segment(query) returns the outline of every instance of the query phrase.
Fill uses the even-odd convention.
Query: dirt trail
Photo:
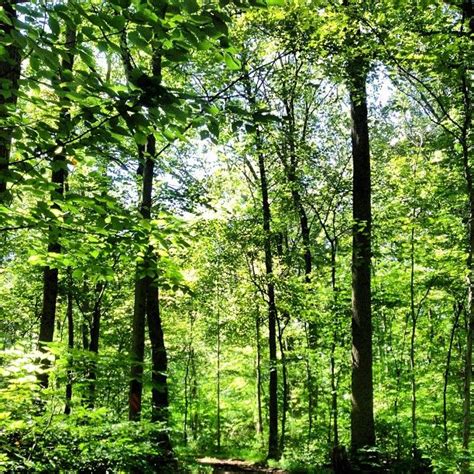
[[[259,466],[247,461],[232,459],[222,459],[206,457],[196,460],[201,465],[213,467],[213,474],[220,474],[245,473],[250,474],[288,474],[287,472],[276,468],[271,468]]]

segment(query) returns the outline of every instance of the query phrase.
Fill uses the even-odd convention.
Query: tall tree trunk
[[[95,404],[96,383],[97,375],[97,357],[99,349],[100,329],[102,303],[102,299],[105,289],[105,284],[100,282],[96,284],[95,291],[95,299],[90,328],[90,337],[89,350],[92,354],[89,363],[90,364],[87,375],[89,391],[88,396],[88,407],[92,409]]]
[[[53,342],[55,322],[58,291],[58,269],[50,266],[45,266],[43,273],[43,302],[40,322],[39,339],[40,350],[46,350],[44,343]],[[52,174],[51,181],[55,189],[51,192],[52,206],[55,209],[61,209],[58,203],[64,196],[66,179],[67,177],[67,166],[66,157],[63,150],[53,156],[51,167],[52,167]],[[62,82],[67,82],[69,77],[72,72],[74,63],[74,54],[73,49],[75,45],[76,33],[76,29],[67,25],[66,32],[66,42],[69,48],[68,52],[64,57],[59,74],[59,80]],[[60,235],[60,231],[57,226],[52,225],[49,227],[48,244],[48,253],[57,254],[61,253]],[[66,124],[70,120],[68,108],[64,106],[60,112],[59,123],[59,135],[67,128]],[[41,386],[48,387],[48,377],[47,372],[41,374],[39,378]],[[47,368],[49,364],[46,359],[43,367]]]
[[[338,423],[338,410],[337,385],[335,367],[335,353],[337,333],[336,327],[339,325],[334,324],[330,354],[330,370],[331,392],[331,409],[333,424],[333,447],[339,446]],[[336,273],[337,240],[335,236],[330,242],[331,248],[331,284],[333,299],[333,313],[335,318],[337,318],[338,300],[337,296]]]
[[[152,402],[151,421],[166,423],[168,420],[168,411],[169,405],[167,379],[168,362],[160,313],[158,285],[150,279],[147,290],[147,315],[149,334],[151,345],[152,372],[151,376],[152,384]],[[166,430],[162,430],[157,440],[161,448],[168,452],[171,451],[171,444],[170,439]]]
[[[201,420],[197,409],[192,407],[197,404],[198,398],[198,383],[196,365],[196,359],[194,349],[192,353],[190,372],[191,370],[191,384],[190,391],[191,411],[190,416],[191,432],[194,440],[196,440],[199,432]]]
[[[295,133],[295,126],[293,122],[294,112],[288,103],[286,107],[290,123],[288,134],[288,140],[289,158],[281,155],[281,159],[287,180],[290,185],[293,206],[298,216],[303,246],[303,254],[305,282],[308,286],[311,282],[312,264],[312,257],[310,237],[310,227],[306,211],[301,197],[297,175],[297,161],[295,141],[294,137]],[[317,388],[314,382],[314,376],[311,364],[311,353],[314,353],[317,343],[317,326],[315,322],[311,320],[307,322],[308,336],[308,348],[310,353],[308,357],[307,366],[308,402],[308,438],[311,438],[313,423],[313,402]]]
[[[374,446],[375,440],[373,405],[372,340],[371,291],[371,188],[370,153],[366,88],[366,60],[358,53],[349,59],[347,69],[349,79],[348,83],[350,92],[353,171],[353,233],[352,256],[352,398],[351,425],[351,446],[354,451],[365,446]],[[345,6],[349,4],[348,0],[344,0]]]
[[[192,427],[191,408],[192,404],[191,391],[191,378],[192,376],[191,371],[192,361],[194,357],[193,339],[194,333],[194,317],[192,311],[190,315],[189,336],[190,338],[186,351],[187,356],[184,383],[184,402],[185,406],[184,409],[183,432],[183,440],[185,447],[188,442],[188,419],[190,419],[190,423]]]
[[[132,327],[132,343],[131,354],[132,358],[130,390],[129,395],[129,420],[140,420],[142,400],[142,383],[145,339],[145,322],[147,310],[147,295],[149,294],[150,278],[142,275],[143,270],[151,270],[156,276],[156,262],[153,256],[153,249],[150,244],[145,254],[142,266],[137,266],[136,275],[134,313]],[[156,147],[154,135],[148,135],[146,148],[139,147],[139,173],[142,177],[141,203],[139,211],[143,219],[147,220],[151,219],[151,212],[153,188],[154,158]],[[157,82],[161,82],[161,56],[155,52],[152,61],[152,70],[154,78]],[[123,59],[128,80],[132,69],[128,49],[125,49]],[[159,303],[156,299],[156,303],[159,312]]]
[[[448,350],[446,360],[446,365],[444,374],[443,397],[443,437],[444,445],[446,452],[449,448],[448,442],[447,411],[447,394],[449,377],[453,345],[455,333],[458,326],[460,315],[463,309],[463,305],[458,303],[453,305],[454,315],[454,320],[451,332]]]
[[[269,335],[269,358],[270,366],[269,389],[269,436],[268,459],[279,459],[278,438],[278,383],[277,360],[276,325],[277,313],[275,299],[275,289],[273,279],[273,259],[271,245],[271,217],[265,164],[263,152],[259,149],[258,157],[262,202],[264,241],[265,267],[267,280],[268,313]],[[259,142],[260,137],[256,138]]]
[[[463,472],[470,472],[470,461],[471,421],[472,417],[471,412],[472,358],[474,327],[474,193],[471,158],[472,150],[472,81],[470,72],[467,63],[463,68],[461,76],[461,89],[463,100],[464,114],[461,141],[464,169],[469,206],[468,235],[468,256],[467,260],[468,280],[468,294],[466,340],[466,350],[464,376],[463,431],[463,448],[466,459],[462,467]],[[463,0],[463,18],[468,19],[471,38],[474,33],[474,7],[471,0]]]
[[[16,5],[16,0],[10,0],[6,1],[0,1],[0,6],[3,11],[7,21],[0,22],[0,40],[4,46],[4,50],[0,64],[0,161],[0,204],[4,204],[7,199],[6,193],[11,149],[13,128],[7,125],[12,112],[12,108],[16,107],[19,85],[19,80],[21,69],[21,55],[20,50],[15,43],[15,39],[11,37],[11,33],[15,30],[15,22],[17,18]]]
[[[313,413],[317,412],[318,386],[314,383],[313,376],[314,378],[313,371],[311,365],[311,354],[309,353],[311,348],[310,338],[308,325],[305,321],[304,327],[307,352],[305,359],[306,378],[308,391],[308,409],[307,413],[308,417],[308,436],[307,440],[309,445],[312,438],[313,424]],[[313,398],[313,391],[315,396]]]
[[[271,214],[268,190],[268,186],[264,152],[262,148],[262,139],[259,127],[256,120],[254,120],[255,130],[255,145],[258,161],[259,176],[260,184],[262,217],[263,239],[265,266],[265,272],[267,280],[267,297],[269,338],[268,342],[269,346],[269,437],[267,459],[279,459],[280,455],[279,451],[278,428],[278,378],[277,355],[277,339],[276,335],[277,317],[277,311],[275,299],[275,290],[273,270],[273,261],[271,227]],[[253,114],[256,112],[256,99],[252,92],[249,75],[247,75],[245,81],[247,99]]]
[[[289,404],[289,394],[288,373],[287,366],[285,349],[284,344],[284,327],[281,323],[280,318],[277,317],[278,333],[278,340],[280,351],[281,356],[282,376],[282,383],[283,387],[282,400],[281,431],[280,438],[279,451],[281,454],[284,450],[286,431],[286,426],[287,416]],[[284,314],[286,320],[290,319],[289,318],[289,314]]]
[[[257,303],[257,308],[255,320],[256,338],[256,387],[257,409],[256,436],[260,440],[262,439],[263,431],[262,402],[262,387],[261,364],[261,345],[260,326],[260,322],[261,318],[259,308]]]
[[[412,226],[410,238],[410,312],[412,325],[411,329],[410,346],[410,368],[411,390],[411,413],[412,435],[412,454],[415,458],[417,454],[417,427],[416,410],[417,406],[416,391],[415,355],[415,345],[416,333],[417,315],[415,309],[415,235],[414,222]],[[413,220],[415,217],[415,210],[413,213]]]
[[[66,315],[68,326],[68,349],[71,351],[74,347],[74,327],[73,308],[73,304],[72,289],[69,287],[67,295],[67,306]],[[67,377],[65,410],[64,413],[68,416],[71,412],[72,390],[72,379],[73,373],[72,369],[73,365],[72,355],[69,354],[68,368],[67,373]]]
[[[149,283],[149,277],[143,275],[149,268],[152,249],[148,247],[142,264],[137,266],[135,280],[134,305],[134,310],[132,326],[132,343],[130,352],[132,361],[131,366],[131,379],[129,393],[129,420],[139,420],[141,416],[142,396],[142,385],[145,339],[145,327],[147,304],[147,295]],[[145,149],[141,197],[141,201],[139,211],[143,219],[149,220],[151,216],[154,162],[152,156]]]
[[[474,193],[472,173],[472,169],[469,160],[469,152],[467,142],[467,131],[466,133],[466,140],[463,144],[463,150],[467,188],[469,203],[469,215],[468,234],[469,234],[467,266],[468,270],[468,299],[466,333],[466,349],[464,375],[464,386],[463,393],[464,397],[463,408],[463,448],[465,452],[466,460],[470,455],[469,450],[471,426],[471,395],[472,373],[472,354],[474,327]],[[465,460],[463,467],[463,472],[469,472],[469,461]]]
[[[217,290],[217,355],[216,386],[216,446],[218,453],[221,448],[221,331],[220,312],[220,308],[219,293]]]
[[[189,391],[190,365],[192,352],[192,348],[190,346],[186,351],[188,355],[187,357],[185,369],[184,386],[184,403],[183,426],[183,443],[186,447],[188,443],[188,428],[189,406]]]

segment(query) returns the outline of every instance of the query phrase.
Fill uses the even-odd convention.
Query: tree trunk
[[[221,448],[221,366],[221,337],[220,310],[219,293],[217,290],[217,359],[216,382],[216,421],[217,425],[216,430],[216,443],[217,451],[219,452]]]
[[[411,395],[411,413],[412,435],[412,453],[415,458],[417,452],[417,429],[416,410],[417,406],[416,391],[415,355],[415,347],[416,331],[417,317],[415,309],[415,247],[415,235],[414,222],[412,225],[410,241],[410,312],[412,325],[411,329],[410,346],[410,361]],[[415,218],[415,212],[413,212],[413,218]]]
[[[256,339],[256,386],[257,408],[257,413],[256,434],[258,439],[261,441],[263,433],[262,401],[262,387],[261,364],[261,347],[260,324],[260,312],[257,304],[257,310],[255,319]]]
[[[68,349],[71,350],[74,348],[74,330],[73,307],[73,302],[72,291],[70,287],[67,296],[67,307],[66,314],[68,325]],[[69,353],[69,359],[68,363],[69,367],[67,371],[67,377],[65,411],[63,412],[67,415],[69,415],[71,411],[72,391],[72,379],[73,373],[72,369],[73,365],[72,355]]]
[[[446,452],[449,448],[448,441],[447,414],[447,393],[449,376],[451,361],[454,338],[455,334],[463,307],[462,304],[455,304],[453,308],[454,310],[454,320],[451,332],[449,344],[446,361],[446,366],[444,375],[443,396],[443,437],[444,445]]]
[[[262,205],[264,240],[265,266],[267,280],[268,312],[269,336],[269,358],[270,366],[269,389],[269,436],[268,459],[279,459],[278,438],[278,386],[277,363],[276,324],[277,313],[275,299],[275,290],[273,280],[273,259],[271,245],[271,230],[270,226],[271,218],[266,171],[263,153],[259,150],[258,155],[260,181],[262,197]]]
[[[306,378],[308,391],[308,413],[307,411],[308,419],[308,443],[311,441],[313,428],[313,413],[317,411],[317,404],[314,403],[313,392],[315,392],[315,399],[317,400],[318,393],[318,389],[317,385],[313,383],[313,371],[311,365],[311,356],[309,352],[311,347],[308,324],[305,321],[304,327],[307,352],[305,359]]]
[[[291,124],[289,132],[289,160],[282,156],[283,167],[285,171],[286,178],[290,186],[293,206],[298,216],[303,246],[303,255],[305,279],[306,284],[311,284],[312,262],[312,256],[310,238],[310,227],[306,211],[304,207],[299,189],[299,184],[296,172],[297,161],[296,156],[296,148],[294,142],[295,126]],[[315,351],[317,342],[317,326],[315,322],[310,320],[307,324],[308,328],[308,348],[310,352],[307,363],[308,403],[308,416],[309,420],[308,427],[308,437],[311,437],[313,422],[313,400],[315,396],[314,376],[310,361],[311,359],[311,353]],[[293,117],[294,113],[287,105],[287,112],[289,116]]]
[[[150,278],[147,290],[147,314],[149,334],[151,345],[152,372],[151,376],[152,384],[152,401],[151,422],[168,422],[168,412],[169,404],[168,395],[167,376],[168,364],[160,313],[158,288],[155,282]],[[158,444],[167,452],[171,451],[171,443],[167,431],[163,430],[159,435]]]
[[[467,265],[468,271],[468,299],[466,333],[466,349],[464,375],[464,386],[463,393],[464,397],[463,408],[463,449],[465,453],[466,459],[470,456],[469,446],[470,442],[471,418],[471,395],[472,373],[472,355],[474,324],[474,192],[472,176],[472,170],[469,161],[469,153],[466,141],[463,145],[463,150],[467,188],[469,203],[469,217],[468,232],[469,236]],[[463,472],[469,472],[469,461],[467,460],[463,463]]]
[[[281,323],[280,318],[277,318],[278,328],[278,341],[281,355],[282,377],[283,392],[282,397],[282,405],[281,428],[279,451],[281,454],[284,450],[286,431],[286,423],[289,404],[289,392],[288,375],[283,335],[284,331],[284,328]],[[288,314],[285,314],[285,319],[288,320],[289,316]]]
[[[150,289],[152,278],[144,274],[148,271],[156,276],[157,268],[152,246],[149,245],[143,259],[143,263],[137,266],[136,270],[134,312],[132,325],[131,370],[131,380],[129,394],[129,420],[139,420],[141,415],[142,399],[142,385],[145,339],[145,324],[147,312],[152,321],[148,323],[154,333],[149,336],[159,338],[159,328],[161,331],[161,322],[159,314],[159,306],[158,293]],[[144,220],[149,220],[151,215],[154,169],[154,156],[156,152],[156,145],[154,135],[150,134],[147,139],[146,147],[139,146],[139,161],[138,165],[139,173],[142,177],[141,201],[139,211]],[[130,55],[126,43],[126,35],[122,39],[122,58],[127,79],[130,80],[130,75],[133,68]],[[153,55],[151,67],[154,80],[159,84],[162,78],[161,63],[161,56],[156,50]],[[163,364],[163,355],[167,357],[163,345],[161,349],[158,344],[155,348],[163,353],[161,355],[152,351],[152,363]],[[152,403],[158,403],[152,417],[157,415],[163,394],[154,393],[152,397]],[[163,377],[155,371],[154,377],[161,382]],[[148,303],[148,295],[153,299]],[[157,340],[151,340],[152,345],[157,342]],[[129,127],[133,133],[133,127]],[[156,327],[159,321],[160,327]]]
[[[90,337],[89,350],[92,354],[89,363],[90,365],[87,376],[89,389],[88,400],[88,407],[92,409],[95,405],[96,382],[97,376],[97,358],[99,347],[101,312],[101,305],[102,299],[105,289],[105,285],[100,282],[96,284],[95,293],[95,298],[90,329]]]
[[[331,408],[333,424],[333,448],[339,446],[338,425],[338,410],[337,387],[335,367],[335,353],[337,333],[335,328],[339,325],[334,324],[330,354],[330,369],[331,391]],[[330,241],[331,247],[331,286],[333,298],[333,312],[335,318],[337,318],[338,302],[338,297],[336,279],[336,267],[337,245],[337,237],[335,237]]]
[[[53,342],[55,322],[58,291],[58,269],[47,266],[43,270],[43,302],[40,322],[39,339],[40,350],[46,350],[45,343]],[[52,161],[52,174],[51,181],[54,185],[54,189],[51,194],[52,203],[52,208],[57,209],[61,209],[58,203],[64,196],[65,188],[65,184],[67,176],[67,166],[66,157],[62,149],[59,153],[55,154]],[[74,61],[74,54],[72,50],[75,44],[76,33],[76,29],[68,26],[66,30],[66,42],[71,49],[65,56],[61,65],[60,77],[59,78],[61,82],[66,82],[68,78],[67,72],[72,73]],[[59,240],[60,234],[59,228],[52,225],[49,227],[48,244],[48,253],[61,253],[61,245]],[[67,107],[63,107],[60,113],[59,128],[60,133],[67,128],[66,124],[70,119]],[[41,373],[39,379],[42,387],[48,387],[48,377],[47,373]],[[49,364],[45,359],[43,366],[47,368]]]
[[[278,428],[278,379],[277,356],[277,339],[276,334],[277,316],[277,312],[275,300],[275,286],[273,280],[273,262],[271,228],[271,216],[266,169],[265,162],[265,157],[262,148],[262,139],[258,125],[256,120],[254,120],[255,132],[255,146],[258,158],[258,163],[261,197],[263,240],[265,264],[265,272],[267,280],[267,297],[269,336],[268,345],[269,343],[269,438],[267,459],[279,459],[280,455],[279,451]],[[256,112],[256,101],[251,89],[250,80],[247,74],[245,84],[247,97],[252,113]]]
[[[357,55],[350,59],[347,69],[349,79],[353,168],[353,234],[352,257],[352,398],[351,425],[351,444],[354,451],[365,446],[374,446],[375,440],[373,405],[372,341],[371,294],[371,187],[370,154],[366,89],[366,66],[363,58]]]
[[[131,379],[129,393],[129,420],[139,420],[141,416],[142,396],[142,385],[145,339],[145,325],[147,305],[147,295],[149,283],[149,277],[143,275],[148,269],[150,262],[150,253],[152,249],[148,248],[142,265],[137,265],[135,281],[134,310],[132,326],[131,367]],[[150,154],[145,151],[140,208],[139,211],[143,219],[150,219],[151,213],[154,163]]]
[[[194,440],[196,440],[199,432],[201,420],[197,409],[192,407],[197,404],[198,392],[198,383],[196,365],[196,359],[194,349],[192,352],[191,365],[190,369],[191,373],[190,402],[190,416],[191,432]]]
[[[0,6],[9,22],[0,22],[0,30],[2,42],[4,49],[3,58],[0,62],[0,105],[0,121],[1,125],[0,138],[0,204],[4,204],[7,199],[6,190],[7,186],[13,128],[7,125],[13,108],[16,106],[19,86],[19,80],[21,69],[21,57],[20,50],[16,44],[14,39],[9,37],[15,28],[15,23],[17,16],[15,6],[16,0],[0,1]]]
[[[464,169],[469,206],[468,235],[468,256],[467,260],[468,278],[468,294],[466,340],[466,347],[464,383],[463,424],[463,449],[466,460],[462,467],[463,472],[470,472],[470,464],[469,460],[470,454],[471,422],[471,395],[472,373],[472,357],[474,326],[474,193],[472,171],[472,166],[470,159],[472,152],[472,91],[471,76],[468,65],[464,65],[461,76],[462,81],[461,88],[463,100],[464,114],[461,141]],[[474,8],[471,0],[463,0],[463,18],[468,19],[471,38],[474,33]]]

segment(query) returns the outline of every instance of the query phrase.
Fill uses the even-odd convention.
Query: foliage
[[[463,2],[244,0],[122,0],[68,2],[0,2],[0,338],[0,471],[162,472],[164,462],[179,470],[160,443],[169,434],[175,454],[190,470],[199,470],[193,458],[203,455],[238,457],[264,464],[268,440],[270,372],[276,370],[281,458],[272,464],[292,472],[320,472],[331,467],[331,453],[351,443],[351,374],[352,182],[349,89],[353,87],[350,68],[354,58],[364,58],[367,76],[372,177],[372,285],[374,401],[377,447],[350,456],[354,469],[382,472],[461,472],[473,451],[463,447],[467,369],[472,319],[469,284],[473,274],[471,232],[474,192],[468,190],[472,163],[472,13]],[[128,421],[133,314],[140,302],[135,282],[148,278],[158,290],[159,325],[163,330],[168,367],[165,373],[153,373],[157,347],[144,341],[141,421]],[[58,271],[53,342],[38,346],[38,333],[45,311],[47,270]],[[277,318],[277,362],[271,366],[269,336],[269,287],[274,289]],[[162,393],[155,376],[166,376],[170,404],[155,421],[150,392]],[[154,165],[149,219],[142,214],[146,162]],[[264,194],[270,207],[269,230],[264,225]],[[267,272],[270,252],[274,271]]]

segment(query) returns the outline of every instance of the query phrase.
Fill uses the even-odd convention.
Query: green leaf
[[[230,70],[241,70],[242,66],[241,62],[239,60],[229,53],[225,52],[224,55],[224,59],[227,66]]]
[[[190,13],[194,13],[199,10],[199,6],[196,0],[184,0],[184,9]]]
[[[118,30],[122,30],[124,28],[126,21],[125,17],[120,15],[116,15],[111,17],[108,19],[109,24],[114,28]]]
[[[73,278],[80,280],[83,278],[83,271],[80,269],[74,269],[72,273]]]
[[[139,131],[137,131],[134,135],[134,139],[138,146],[139,145],[146,145],[147,141],[147,135]]]
[[[50,28],[53,35],[58,36],[60,33],[60,25],[57,19],[52,16],[51,15],[48,19],[48,24]]]

